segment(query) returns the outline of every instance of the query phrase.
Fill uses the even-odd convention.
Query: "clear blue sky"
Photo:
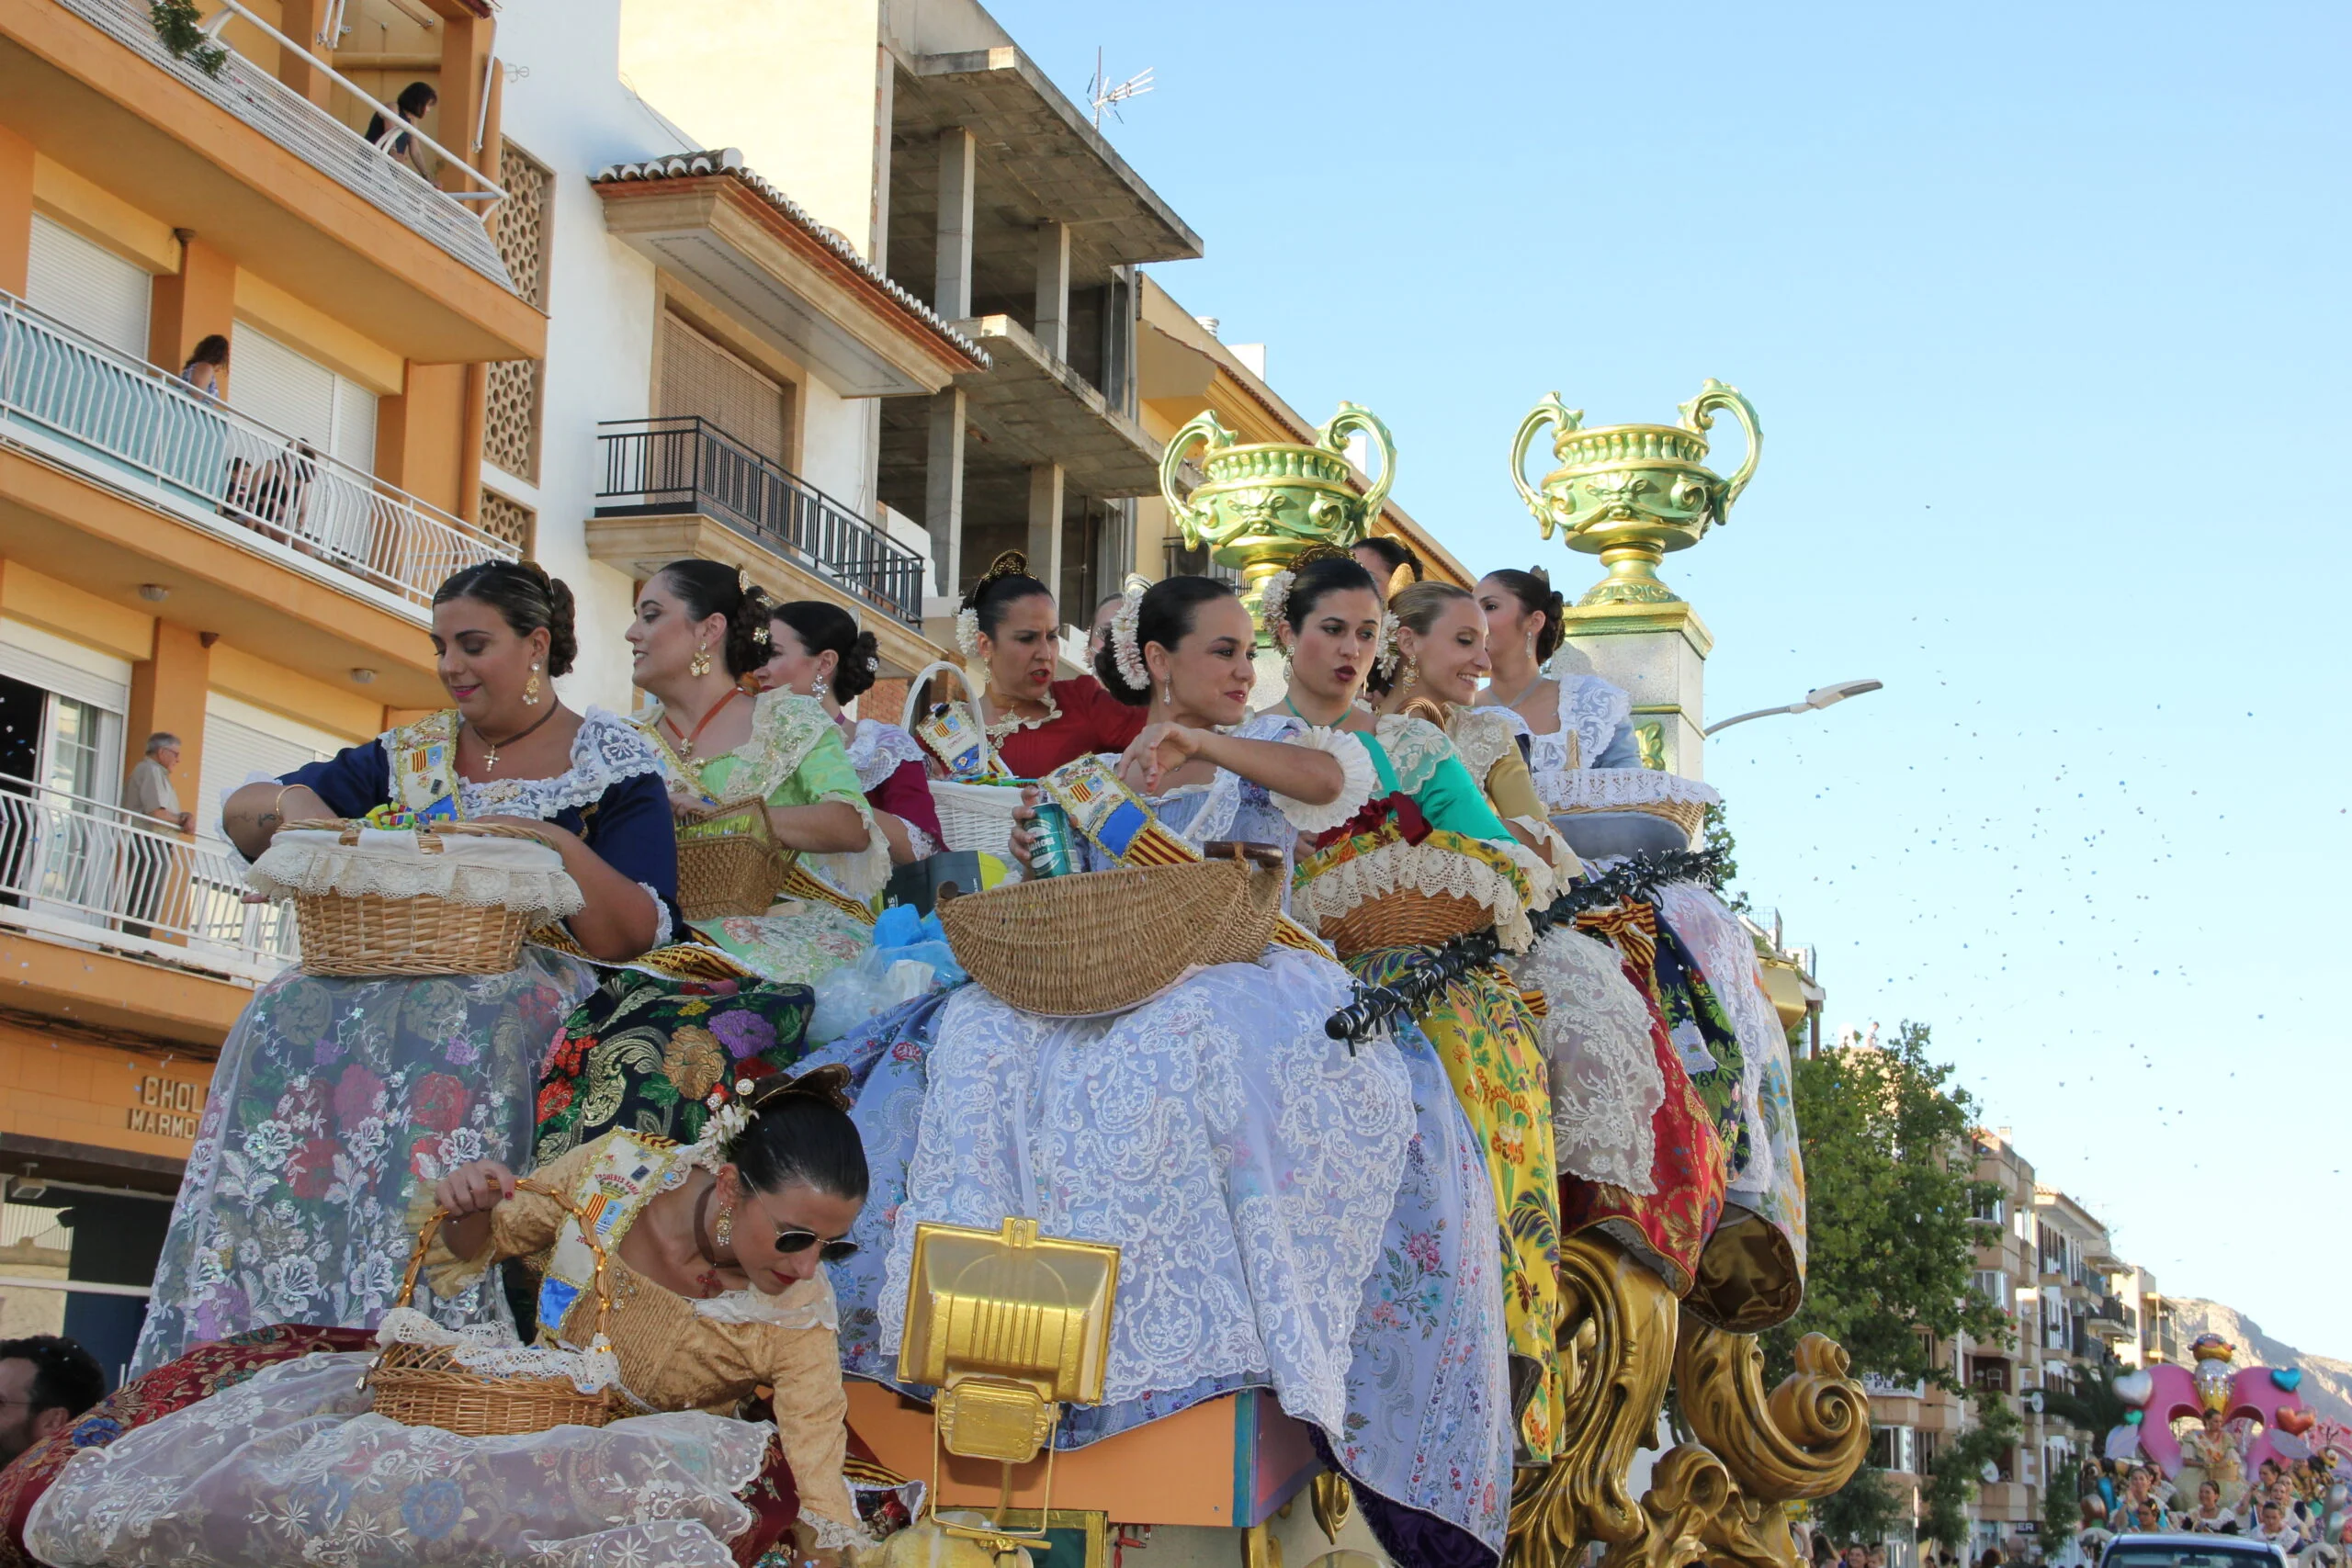
[[[1746,889],[1818,950],[1830,1025],[1917,1019],[2042,1177],[2086,1201],[2167,1292],[2222,1298],[2304,1349],[2352,1358],[2352,1252],[2343,1229],[2352,1113],[2346,621],[2346,92],[2352,8],[2335,4],[1951,6],[1088,4],[995,0],[994,14],[1075,99],[1103,45],[1114,79],[1152,66],[1159,87],[1105,127],[1121,152],[1206,240],[1206,258],[1155,272],[1230,342],[1268,342],[1270,378],[1310,418],[1350,397],[1380,412],[1401,445],[1397,497],[1474,569],[1544,560],[1573,595],[1598,569],[1538,537],[1508,485],[1503,457],[1521,414],[1555,387],[1593,422],[1664,421],[1712,374],[1748,393],[1768,434],[1762,468],[1731,525],[1667,568],[1716,633],[1708,705],[1716,716],[1792,699],[1826,680],[1875,675],[1888,690],[1815,716],[1756,722],[1713,741],[1706,771],[1729,799]]]

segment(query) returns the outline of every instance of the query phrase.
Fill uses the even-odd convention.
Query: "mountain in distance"
[[[2264,1366],[2281,1369],[2301,1368],[2304,1376],[2296,1393],[2301,1402],[2324,1419],[2352,1425],[2352,1362],[2303,1352],[2266,1334],[2257,1324],[2227,1305],[2199,1298],[2167,1297],[2173,1325],[2185,1359],[2190,1341],[2208,1331],[2221,1335],[2239,1349],[2235,1367]]]

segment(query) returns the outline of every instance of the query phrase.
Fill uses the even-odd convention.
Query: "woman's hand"
[[[435,1188],[435,1204],[455,1219],[485,1213],[514,1195],[516,1179],[510,1169],[495,1160],[480,1160],[459,1167],[439,1181]]]
[[[1023,786],[1021,792],[1022,803],[1012,815],[1015,824],[1009,840],[1010,852],[1025,878],[1031,870],[1034,830],[1026,825],[1035,821],[1036,817],[1035,807],[1042,795],[1035,785]]]
[[[1118,764],[1123,774],[1133,769],[1141,769],[1140,791],[1148,795],[1155,793],[1163,775],[1199,754],[1213,739],[1212,732],[1165,721],[1147,726],[1127,747]]]

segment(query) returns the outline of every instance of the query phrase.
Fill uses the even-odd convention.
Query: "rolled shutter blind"
[[[147,359],[153,278],[146,269],[38,213],[32,219],[27,298],[33,307],[79,332],[142,363]]]

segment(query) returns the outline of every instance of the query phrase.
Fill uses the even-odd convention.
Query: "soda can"
[[[1035,817],[1030,825],[1030,877],[1041,878],[1070,874],[1078,869],[1072,827],[1066,810],[1051,800],[1041,800],[1034,807]]]

